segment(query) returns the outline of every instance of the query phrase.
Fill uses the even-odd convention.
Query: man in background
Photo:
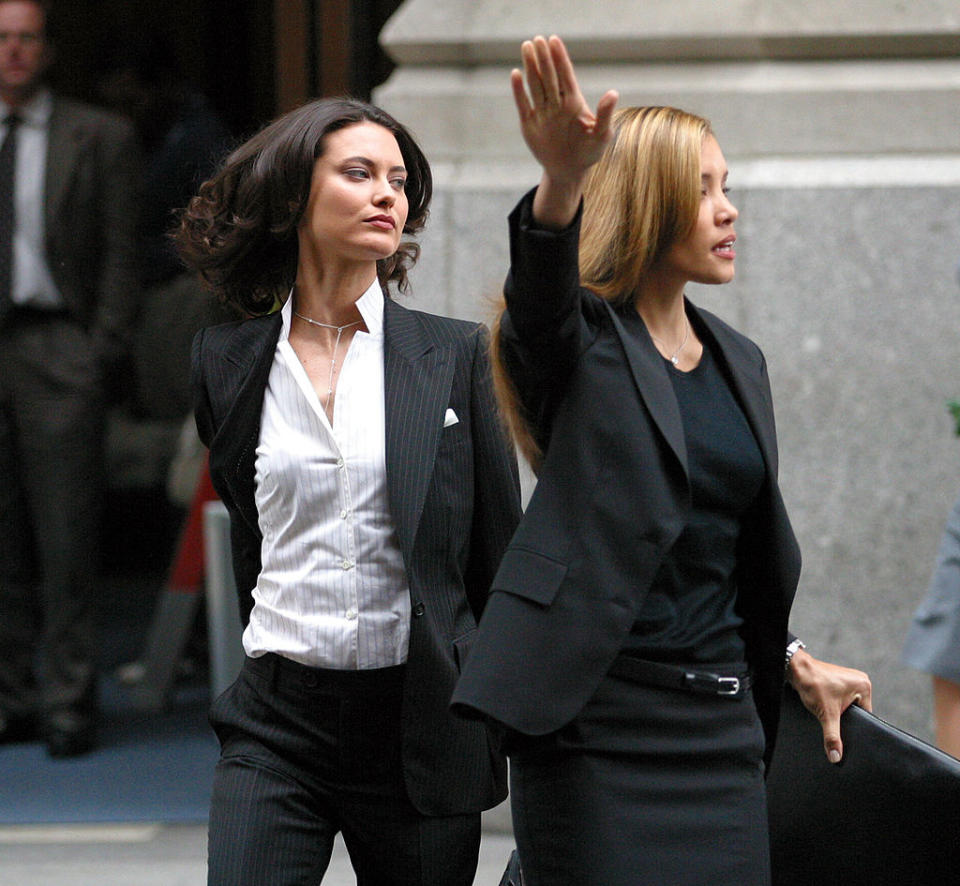
[[[48,4],[42,0],[0,0],[0,509],[0,743],[42,737],[51,756],[73,756],[91,750],[96,740],[97,689],[94,620],[103,477],[104,424],[108,385],[124,351],[136,300],[135,219],[138,153],[133,129],[120,118],[53,94],[42,79],[53,57],[47,34]]]

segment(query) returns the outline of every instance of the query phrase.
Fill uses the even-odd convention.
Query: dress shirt
[[[50,272],[46,257],[44,212],[45,202],[46,165],[49,125],[52,108],[52,94],[47,90],[43,90],[16,112],[22,119],[17,131],[17,150],[15,170],[15,219],[11,298],[14,303],[43,308],[57,308],[62,306],[61,296]],[[12,109],[0,100],[0,121],[4,121]],[[0,122],[0,142],[6,137],[7,125]]]
[[[357,331],[342,356],[332,427],[318,396],[288,339],[294,299],[288,298],[282,310],[282,328],[265,393],[256,458],[256,502],[263,539],[260,576],[253,592],[254,606],[243,639],[245,651],[254,658],[270,651],[310,666],[344,669],[365,669],[403,664],[407,657],[411,607],[406,574],[388,503],[385,443],[383,295],[376,279],[357,304],[368,331]]]

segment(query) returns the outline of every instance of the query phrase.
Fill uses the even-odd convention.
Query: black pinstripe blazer
[[[386,298],[384,312],[386,459],[390,506],[404,560],[411,594],[412,616],[403,705],[403,758],[405,779],[412,803],[425,814],[458,814],[491,807],[506,795],[504,763],[492,748],[485,727],[453,717],[447,708],[459,669],[472,642],[493,575],[520,516],[519,484],[515,458],[496,413],[489,374],[485,329],[480,325],[409,310]],[[254,499],[254,472],[263,398],[281,327],[280,314],[200,330],[194,341],[192,363],[196,419],[201,438],[210,449],[210,469],[214,485],[230,513],[233,560],[243,622],[248,620],[260,567],[261,534]],[[460,422],[444,429],[446,409],[453,408]]]

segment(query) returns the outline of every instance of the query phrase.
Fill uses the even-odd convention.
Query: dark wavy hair
[[[352,98],[315,99],[277,119],[229,154],[216,174],[202,185],[180,216],[180,223],[172,235],[185,266],[199,273],[221,301],[249,314],[266,313],[285,297],[295,280],[298,258],[297,228],[307,204],[315,161],[322,155],[327,134],[366,121],[381,125],[395,135],[407,172],[405,191],[410,209],[402,233],[412,235],[421,230],[427,219],[432,192],[432,176],[428,162],[409,131],[382,109]],[[402,292],[408,288],[407,272],[419,256],[419,245],[404,240],[393,255],[378,261],[378,277],[385,290],[391,282]]]

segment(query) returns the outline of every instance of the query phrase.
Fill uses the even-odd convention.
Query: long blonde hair
[[[673,244],[691,234],[698,215],[701,186],[701,151],[704,138],[713,132],[707,119],[672,107],[623,107],[613,117],[614,136],[598,162],[593,166],[585,183],[579,250],[580,283],[620,308],[633,302],[644,277]],[[491,354],[495,388],[503,417],[520,450],[536,472],[542,460],[542,450],[535,439],[503,361],[500,322],[506,306],[502,304],[492,327]]]
[[[632,302],[643,278],[675,241],[685,238],[692,230],[697,219],[701,187],[701,149],[704,138],[713,132],[707,120],[672,107],[621,108],[614,116],[615,136],[599,161],[592,167],[584,189],[584,208],[580,239],[579,260],[582,284],[619,307]]]

